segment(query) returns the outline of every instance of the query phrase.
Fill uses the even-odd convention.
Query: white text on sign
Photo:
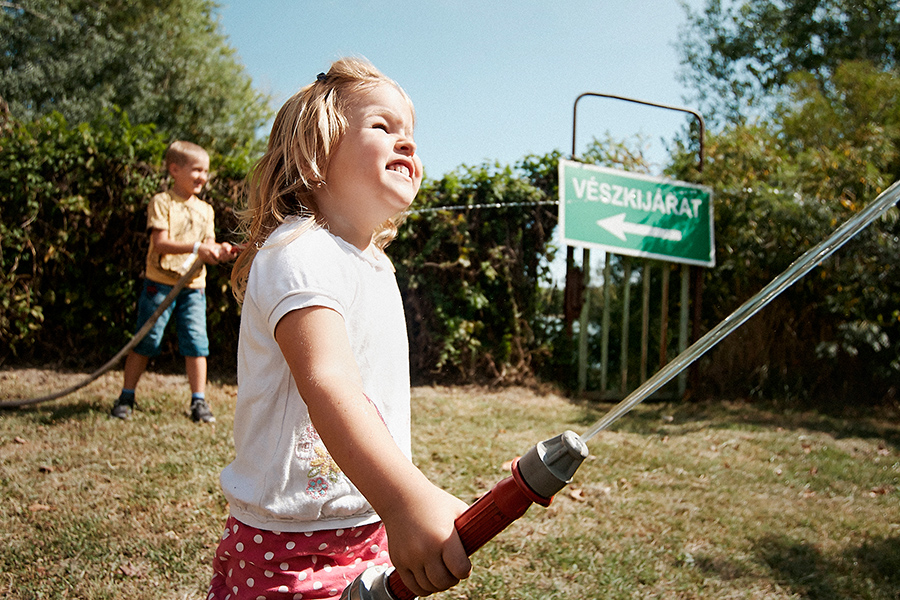
[[[580,200],[584,200],[639,210],[646,212],[655,212],[666,215],[676,215],[697,218],[702,204],[702,199],[679,198],[673,193],[669,193],[664,196],[659,188],[653,192],[605,182],[598,182],[592,178],[588,179],[573,178],[572,181],[576,196]]]

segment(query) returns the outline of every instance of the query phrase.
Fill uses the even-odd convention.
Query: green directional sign
[[[595,247],[614,253],[710,267],[715,265],[713,230],[712,190],[708,187],[565,160],[559,160],[559,220],[564,245]]]

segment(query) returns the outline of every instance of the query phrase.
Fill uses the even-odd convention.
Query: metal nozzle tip
[[[523,479],[534,492],[544,498],[550,498],[557,492],[570,482],[575,472],[588,455],[588,450],[586,445],[578,435],[571,431],[567,431],[557,436],[539,443],[525,454],[518,462],[519,471]]]

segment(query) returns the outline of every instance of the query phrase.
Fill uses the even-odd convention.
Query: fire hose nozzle
[[[532,503],[549,506],[553,496],[570,482],[575,472],[588,455],[588,449],[582,438],[570,430],[555,437],[541,442],[513,462],[512,475],[504,479],[488,492],[481,497],[456,519],[456,528],[467,555],[472,554],[523,514]],[[413,600],[417,597],[404,585],[399,575],[393,568],[373,567],[360,574],[343,592],[340,600]]]
[[[389,590],[387,584],[390,574],[394,571],[394,567],[375,566],[367,569],[357,576],[352,583],[345,588],[341,596],[341,600],[396,600]]]
[[[588,455],[587,446],[578,435],[571,431],[567,431],[553,438],[538,443],[519,459],[517,464],[520,475],[527,485],[539,496],[548,500],[570,482],[575,472]]]

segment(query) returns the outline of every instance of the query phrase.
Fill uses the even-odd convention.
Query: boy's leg
[[[111,415],[117,418],[124,419],[130,418],[132,414],[135,401],[135,392],[137,385],[149,362],[149,357],[141,355],[131,351],[126,358],[124,370],[123,383],[123,388],[111,411]]]
[[[197,357],[185,357],[186,370],[191,391],[191,419],[197,422],[211,423],[215,422],[215,418],[208,405],[205,400],[205,387],[207,379],[207,362],[206,357],[201,356]]]
[[[135,401],[135,392],[137,385],[149,362],[150,357],[158,352],[164,330],[174,307],[170,305],[158,319],[151,330],[127,356],[124,369],[122,392],[116,401],[111,412],[112,416],[122,419],[128,419],[132,414]],[[145,280],[138,301],[138,313],[135,331],[139,330],[153,313],[168,293],[172,287]]]
[[[215,418],[205,400],[205,389],[207,378],[207,358],[209,351],[206,317],[206,300],[205,289],[185,290],[179,295],[179,302],[175,314],[180,353],[185,357],[186,370],[191,390],[191,416],[194,421],[209,423],[214,422]]]
[[[197,395],[205,395],[205,389],[207,378],[207,360],[205,356],[198,356],[194,357],[188,356],[185,360],[186,371],[192,396]]]
[[[126,358],[124,369],[123,388],[135,391],[141,377],[145,371],[149,362],[149,357],[141,355],[131,351]]]

